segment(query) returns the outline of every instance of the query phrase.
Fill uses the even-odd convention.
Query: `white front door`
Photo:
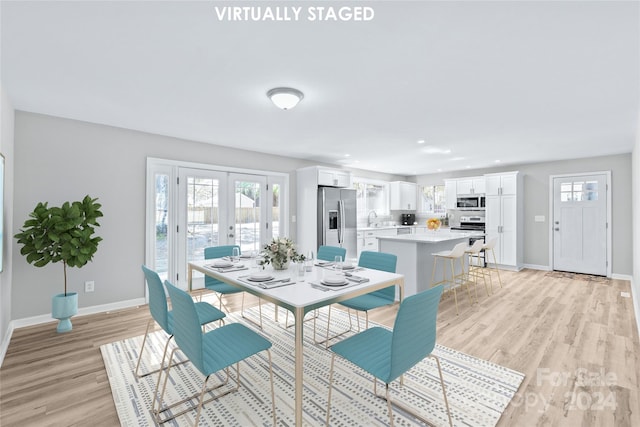
[[[607,174],[602,174],[553,177],[553,269],[557,270],[607,276],[608,249],[607,244]]]

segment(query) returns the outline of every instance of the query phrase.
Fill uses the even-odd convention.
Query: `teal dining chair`
[[[175,352],[179,350],[186,355],[193,366],[205,376],[201,391],[195,395],[174,403],[154,412],[157,422],[163,423],[183,413],[193,410],[192,406],[180,412],[172,412],[171,417],[160,421],[160,413],[166,411],[197,397],[197,409],[194,426],[198,425],[204,401],[205,394],[214,390],[227,383],[229,376],[229,367],[235,364],[237,376],[236,381],[236,387],[220,393],[207,401],[217,399],[231,392],[238,390],[240,385],[240,369],[239,362],[263,351],[267,352],[269,363],[273,424],[276,425],[275,399],[271,353],[270,349],[272,345],[270,341],[240,323],[233,323],[222,326],[205,333],[200,328],[195,303],[188,293],[165,281],[165,285],[169,293],[172,302],[174,317],[174,334],[177,347],[173,349],[169,357],[169,362],[161,393],[158,398],[157,389],[153,401],[163,402]],[[207,383],[211,376],[221,370],[227,370],[227,381],[207,390]]]
[[[244,313],[244,291],[239,288],[221,281],[212,277],[205,275],[205,282],[204,287],[208,290],[214,292],[218,298],[220,311],[224,305],[224,307],[228,314],[231,311],[223,303],[222,299],[223,295],[228,295],[243,292],[242,296],[241,311],[242,317],[245,318]],[[204,257],[206,260],[211,259],[216,259],[231,256],[234,248],[238,248],[239,252],[241,248],[237,245],[223,245],[221,246],[208,247],[204,249]],[[259,325],[262,330],[262,320],[261,301],[259,298]]]
[[[143,265],[142,269],[144,273],[149,292],[149,308],[152,318],[148,321],[142,345],[140,349],[136,366],[135,375],[140,378],[157,372],[163,370],[164,362],[169,344],[173,335],[173,314],[171,310],[168,310],[167,298],[162,281],[156,272]],[[165,344],[160,369],[140,374],[139,372],[140,365],[148,334],[155,321],[169,336]],[[219,320],[222,322],[225,314],[210,304],[205,302],[196,303],[196,309],[201,326]]]
[[[339,247],[333,246],[323,245],[318,248],[316,259],[320,261],[329,261],[333,262],[336,256],[341,256],[344,262],[346,255],[346,248]],[[313,316],[314,324],[314,340],[317,344],[316,337],[316,320],[318,316],[318,311],[314,309],[314,318]],[[292,326],[295,324],[288,324],[288,316],[289,312],[287,309],[285,319],[285,325],[287,328]]]
[[[358,332],[360,332],[360,319],[358,312],[365,312],[365,330],[369,325],[368,312],[373,309],[393,304],[395,303],[396,286],[394,285],[363,295],[346,300],[338,303],[340,305],[347,308],[350,328],[329,338],[329,334],[331,315],[331,306],[329,306],[325,346],[328,347],[329,341],[353,330],[353,327],[350,310],[353,309],[356,313],[356,317],[358,328]],[[360,256],[358,266],[361,267],[396,273],[397,256],[389,253],[368,251],[363,251]]]
[[[450,426],[453,425],[439,358],[432,353],[436,342],[436,323],[439,303],[443,289],[442,284],[426,291],[405,298],[400,305],[392,331],[381,327],[375,327],[365,330],[330,347],[332,354],[330,369],[326,422],[327,427],[330,421],[331,394],[333,386],[335,355],[340,356],[362,369],[374,377],[374,395],[386,399],[390,425],[394,426],[393,419],[392,405],[416,417],[428,425],[432,424],[411,408],[392,400],[389,391],[389,384],[408,371],[425,358],[430,357],[435,359],[442,388],[445,405]],[[377,390],[378,379],[385,384],[385,396],[378,395]]]
[[[336,256],[341,256],[343,261],[345,261],[346,253],[346,248],[344,248],[333,246],[323,245],[318,248],[317,257],[318,260],[327,261],[334,261]]]

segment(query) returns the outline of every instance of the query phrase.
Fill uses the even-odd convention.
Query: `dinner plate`
[[[348,284],[348,281],[345,279],[340,279],[340,281],[335,281],[332,279],[323,279],[322,278],[321,283],[326,286],[337,287],[344,286]]]
[[[241,253],[240,258],[247,259],[252,258],[252,256],[249,252],[248,254],[242,254]]]
[[[351,270],[356,268],[356,266],[352,265],[343,265],[342,268],[344,270]]]
[[[225,268],[232,267],[234,264],[231,262],[222,260],[212,261],[212,266],[218,268]]]
[[[273,279],[275,277],[270,274],[265,274],[260,273],[256,274],[253,274],[248,277],[248,280],[258,282],[268,281]]]

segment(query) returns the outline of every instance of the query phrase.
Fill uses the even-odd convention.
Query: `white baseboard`
[[[621,274],[612,273],[611,278],[611,279],[620,280],[627,280],[632,282],[633,278],[631,275]]]
[[[640,337],[640,289],[637,293],[635,287],[636,284],[632,276],[630,280],[631,284],[631,296],[634,308],[635,318],[636,316],[637,332]]]
[[[547,271],[551,271],[551,268],[547,265],[541,265],[529,264],[525,264],[524,263],[523,268],[538,270]]]
[[[19,328],[52,322],[56,320],[52,318],[50,313],[48,314],[13,320],[9,323],[5,337],[0,348],[0,367],[1,367],[8,348],[14,330]],[[135,299],[88,307],[79,308],[78,313],[74,317],[113,311],[135,307],[146,304],[145,298],[138,298]]]

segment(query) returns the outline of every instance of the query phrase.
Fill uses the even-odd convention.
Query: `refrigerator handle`
[[[339,200],[338,205],[338,217],[339,221],[338,228],[338,243],[339,243],[341,247],[343,242],[344,224],[344,202],[343,200]]]

